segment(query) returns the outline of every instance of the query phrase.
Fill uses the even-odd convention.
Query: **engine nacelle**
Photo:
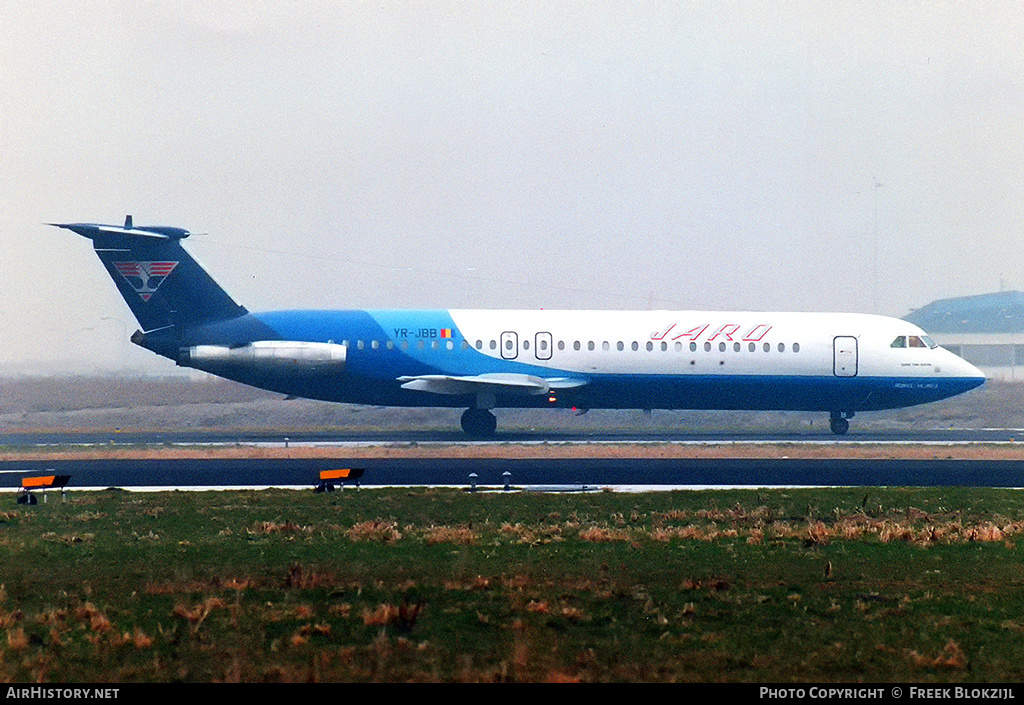
[[[233,376],[239,373],[287,377],[302,377],[343,372],[346,363],[347,347],[339,344],[298,341],[257,341],[241,346],[199,345],[180,349],[179,364],[219,375]]]

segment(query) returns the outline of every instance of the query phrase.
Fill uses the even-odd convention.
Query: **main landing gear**
[[[849,429],[849,421],[848,419],[854,416],[854,412],[837,412],[833,411],[830,416],[830,427],[832,432],[837,435],[845,435]]]
[[[469,408],[461,415],[461,425],[465,433],[472,437],[484,438],[493,436],[496,429],[496,418],[493,413],[486,409],[476,408]]]

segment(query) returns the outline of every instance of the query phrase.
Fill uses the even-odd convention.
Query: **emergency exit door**
[[[510,331],[506,331],[501,334],[500,341],[502,358],[507,359],[515,359],[518,355],[518,336],[516,332]]]
[[[552,356],[552,336],[550,332],[538,332],[535,337],[535,344],[534,348],[536,358],[540,360],[550,360]]]

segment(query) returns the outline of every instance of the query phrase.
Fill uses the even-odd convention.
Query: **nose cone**
[[[974,386],[980,386],[986,382],[986,375],[978,368],[972,364],[965,361],[964,363],[969,369],[970,374],[969,375],[970,379],[974,381]]]
[[[986,380],[985,374],[978,368],[974,365],[953,353],[949,353],[950,363],[946,363],[950,375],[962,380],[966,389],[972,389],[982,385]]]

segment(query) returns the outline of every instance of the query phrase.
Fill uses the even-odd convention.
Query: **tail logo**
[[[144,301],[148,301],[179,263],[175,261],[117,261],[112,264]]]

